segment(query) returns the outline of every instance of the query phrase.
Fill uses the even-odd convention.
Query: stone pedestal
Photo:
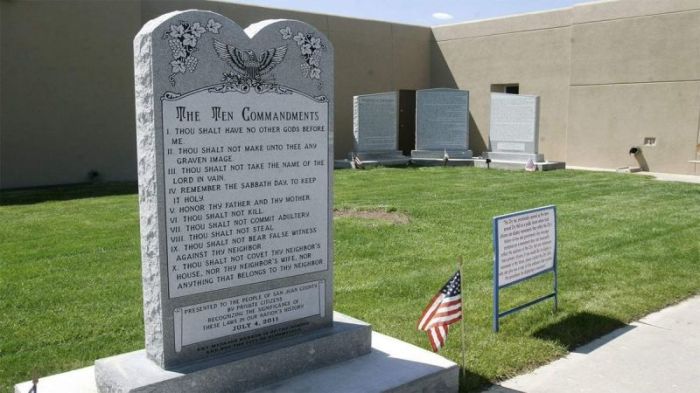
[[[478,168],[482,168],[514,170],[524,170],[526,164],[525,162],[511,161],[505,161],[493,160],[487,164],[487,159],[481,158],[473,159],[474,166]],[[547,171],[566,168],[566,163],[558,161],[543,161],[534,163],[537,171]]]
[[[360,152],[354,153],[362,163],[363,165],[370,166],[404,166],[409,164],[410,159],[402,154],[401,151],[384,151],[382,152]],[[351,162],[353,158],[351,153],[348,158]]]
[[[531,159],[535,162],[544,162],[544,155],[539,153],[526,153],[504,152],[486,152],[484,154],[485,158],[491,159],[493,161],[505,161],[520,162],[525,163]]]
[[[371,348],[371,326],[363,322],[335,312],[333,327],[280,341],[232,356],[216,358],[192,364],[179,369],[165,370],[147,358],[144,350],[132,352],[98,360],[95,364],[95,378],[99,393],[135,393],[139,392],[158,393],[219,393],[246,392],[268,384],[272,381],[280,381],[311,370],[341,362],[369,353]]]
[[[268,381],[268,384],[248,393],[286,393],[293,392],[316,393],[379,393],[383,392],[400,393],[430,392],[441,393],[454,393],[458,391],[459,377],[459,366],[439,355],[393,338],[374,332],[372,336],[372,347],[369,354],[330,366],[316,369],[282,381]],[[94,367],[89,367],[39,379],[39,389],[40,393],[97,393]],[[15,385],[13,393],[27,393],[31,387],[31,380]]]
[[[413,150],[411,153],[411,163],[418,166],[473,166],[472,151],[470,150],[449,150],[445,151],[429,150]],[[445,154],[447,154],[447,159],[445,159]]]
[[[445,158],[445,155],[447,155],[448,160],[455,159],[471,159],[473,155],[471,150],[441,150],[443,151],[435,150],[413,150],[411,153],[411,160],[422,159],[437,159],[441,160]]]

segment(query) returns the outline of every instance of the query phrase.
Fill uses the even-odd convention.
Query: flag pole
[[[458,266],[460,277],[460,299],[462,311],[461,325],[462,361],[462,371],[463,381],[466,377],[466,364],[465,337],[464,322],[465,318],[464,303],[464,294],[462,290],[463,286],[462,282],[464,278],[462,273],[463,267],[463,260],[461,254],[458,258]]]

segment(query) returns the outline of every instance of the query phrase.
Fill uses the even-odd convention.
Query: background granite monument
[[[531,159],[535,162],[544,162],[544,156],[538,153],[539,119],[539,96],[498,93],[491,93],[491,107],[489,140],[491,152],[486,153],[486,157],[495,160],[525,162]]]
[[[409,160],[398,148],[399,122],[399,92],[386,92],[381,93],[353,96],[353,129],[354,149],[351,155],[355,155],[362,163],[385,165],[406,165]]]
[[[469,91],[445,88],[416,90],[416,147],[411,153],[412,161],[443,159],[446,155],[451,159],[472,159],[472,153],[468,146],[469,134]]]
[[[558,161],[546,161],[543,155],[538,151],[539,129],[539,96],[498,93],[491,93],[491,114],[489,139],[491,151],[484,153],[484,158],[474,160],[475,166],[486,168],[539,170],[543,171],[566,168],[566,163]]]

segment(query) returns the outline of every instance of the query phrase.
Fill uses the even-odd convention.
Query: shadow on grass
[[[634,328],[619,320],[605,316],[586,312],[582,312],[569,316],[564,319],[537,331],[533,335],[538,338],[545,340],[555,341],[565,347],[570,351],[580,353],[589,353],[600,346]],[[619,328],[625,328],[602,340],[592,341]]]
[[[461,393],[482,391],[486,389],[492,385],[490,381],[482,375],[474,373],[470,370],[460,366],[459,383],[459,390]]]
[[[82,184],[53,186],[33,188],[6,190],[0,191],[0,206],[22,205],[26,205],[51,201],[61,201],[106,196],[133,194],[138,193],[138,185],[134,182],[116,182],[112,183]]]

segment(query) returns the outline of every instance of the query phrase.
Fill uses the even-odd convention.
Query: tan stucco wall
[[[136,171],[134,133],[133,86],[133,49],[128,37],[140,27],[139,9],[127,2],[57,1],[2,1],[1,41],[0,46],[2,62],[0,73],[2,99],[0,160],[0,187],[5,188],[87,181],[88,172],[95,169],[111,180],[133,179]]]
[[[656,147],[641,147],[650,171],[700,175],[700,167],[687,161],[697,159],[696,148],[700,134],[700,0],[623,0],[582,4],[567,9],[433,28],[431,85],[448,85],[470,90],[473,129],[479,132],[470,138],[471,146],[477,154],[487,149],[490,104],[489,93],[491,84],[520,83],[520,93],[541,95],[540,151],[549,159],[566,161],[568,165],[604,168],[615,168],[630,165],[628,151],[633,146],[642,146],[645,137],[656,137]]]
[[[433,29],[435,40],[433,44],[431,82],[433,86],[455,87],[470,91],[470,147],[476,155],[488,150],[488,135],[490,115],[490,93],[492,84],[520,83],[520,94],[541,95],[540,122],[540,149],[550,160],[565,160],[565,136],[570,68],[570,15],[568,11],[556,11],[545,14],[536,14],[449,26]]]
[[[336,157],[344,157],[352,148],[352,95],[399,89],[428,88],[430,81],[430,28],[257,7],[205,0],[180,1],[160,0],[106,1],[72,0],[0,1],[1,16],[0,75],[0,168],[0,189],[87,181],[89,171],[96,169],[104,180],[136,180],[136,168],[133,81],[133,37],[145,22],[164,13],[180,9],[208,9],[225,15],[244,27],[261,20],[285,18],[302,20],[315,26],[330,38],[335,48],[335,151]]]
[[[656,147],[643,147],[644,157],[652,171],[700,175],[700,165],[687,162],[699,158],[700,131],[700,0],[628,0],[595,2],[552,11],[431,28],[249,6],[217,1],[123,0],[0,0],[0,189],[86,181],[89,170],[99,171],[103,180],[136,180],[132,37],[147,20],[176,9],[210,9],[245,25],[265,19],[283,18],[300,19],[317,27],[333,41],[336,55],[335,157],[342,158],[352,149],[352,99],[354,95],[401,89],[455,87],[470,90],[471,121],[470,146],[478,155],[488,149],[490,85],[519,83],[521,94],[541,95],[540,149],[548,159],[566,161],[568,165],[611,168],[629,165],[628,148],[642,144],[644,137],[656,137]]]
[[[700,1],[627,1],[618,3],[607,3],[608,14],[604,13],[606,3],[575,8],[575,23],[572,32],[573,37],[567,156],[567,162],[576,165],[613,168],[629,165],[626,154],[632,146],[642,145],[645,137],[656,137],[656,146],[642,146],[644,157],[651,171],[675,173],[696,174],[697,165],[687,162],[696,158],[700,109]]]

